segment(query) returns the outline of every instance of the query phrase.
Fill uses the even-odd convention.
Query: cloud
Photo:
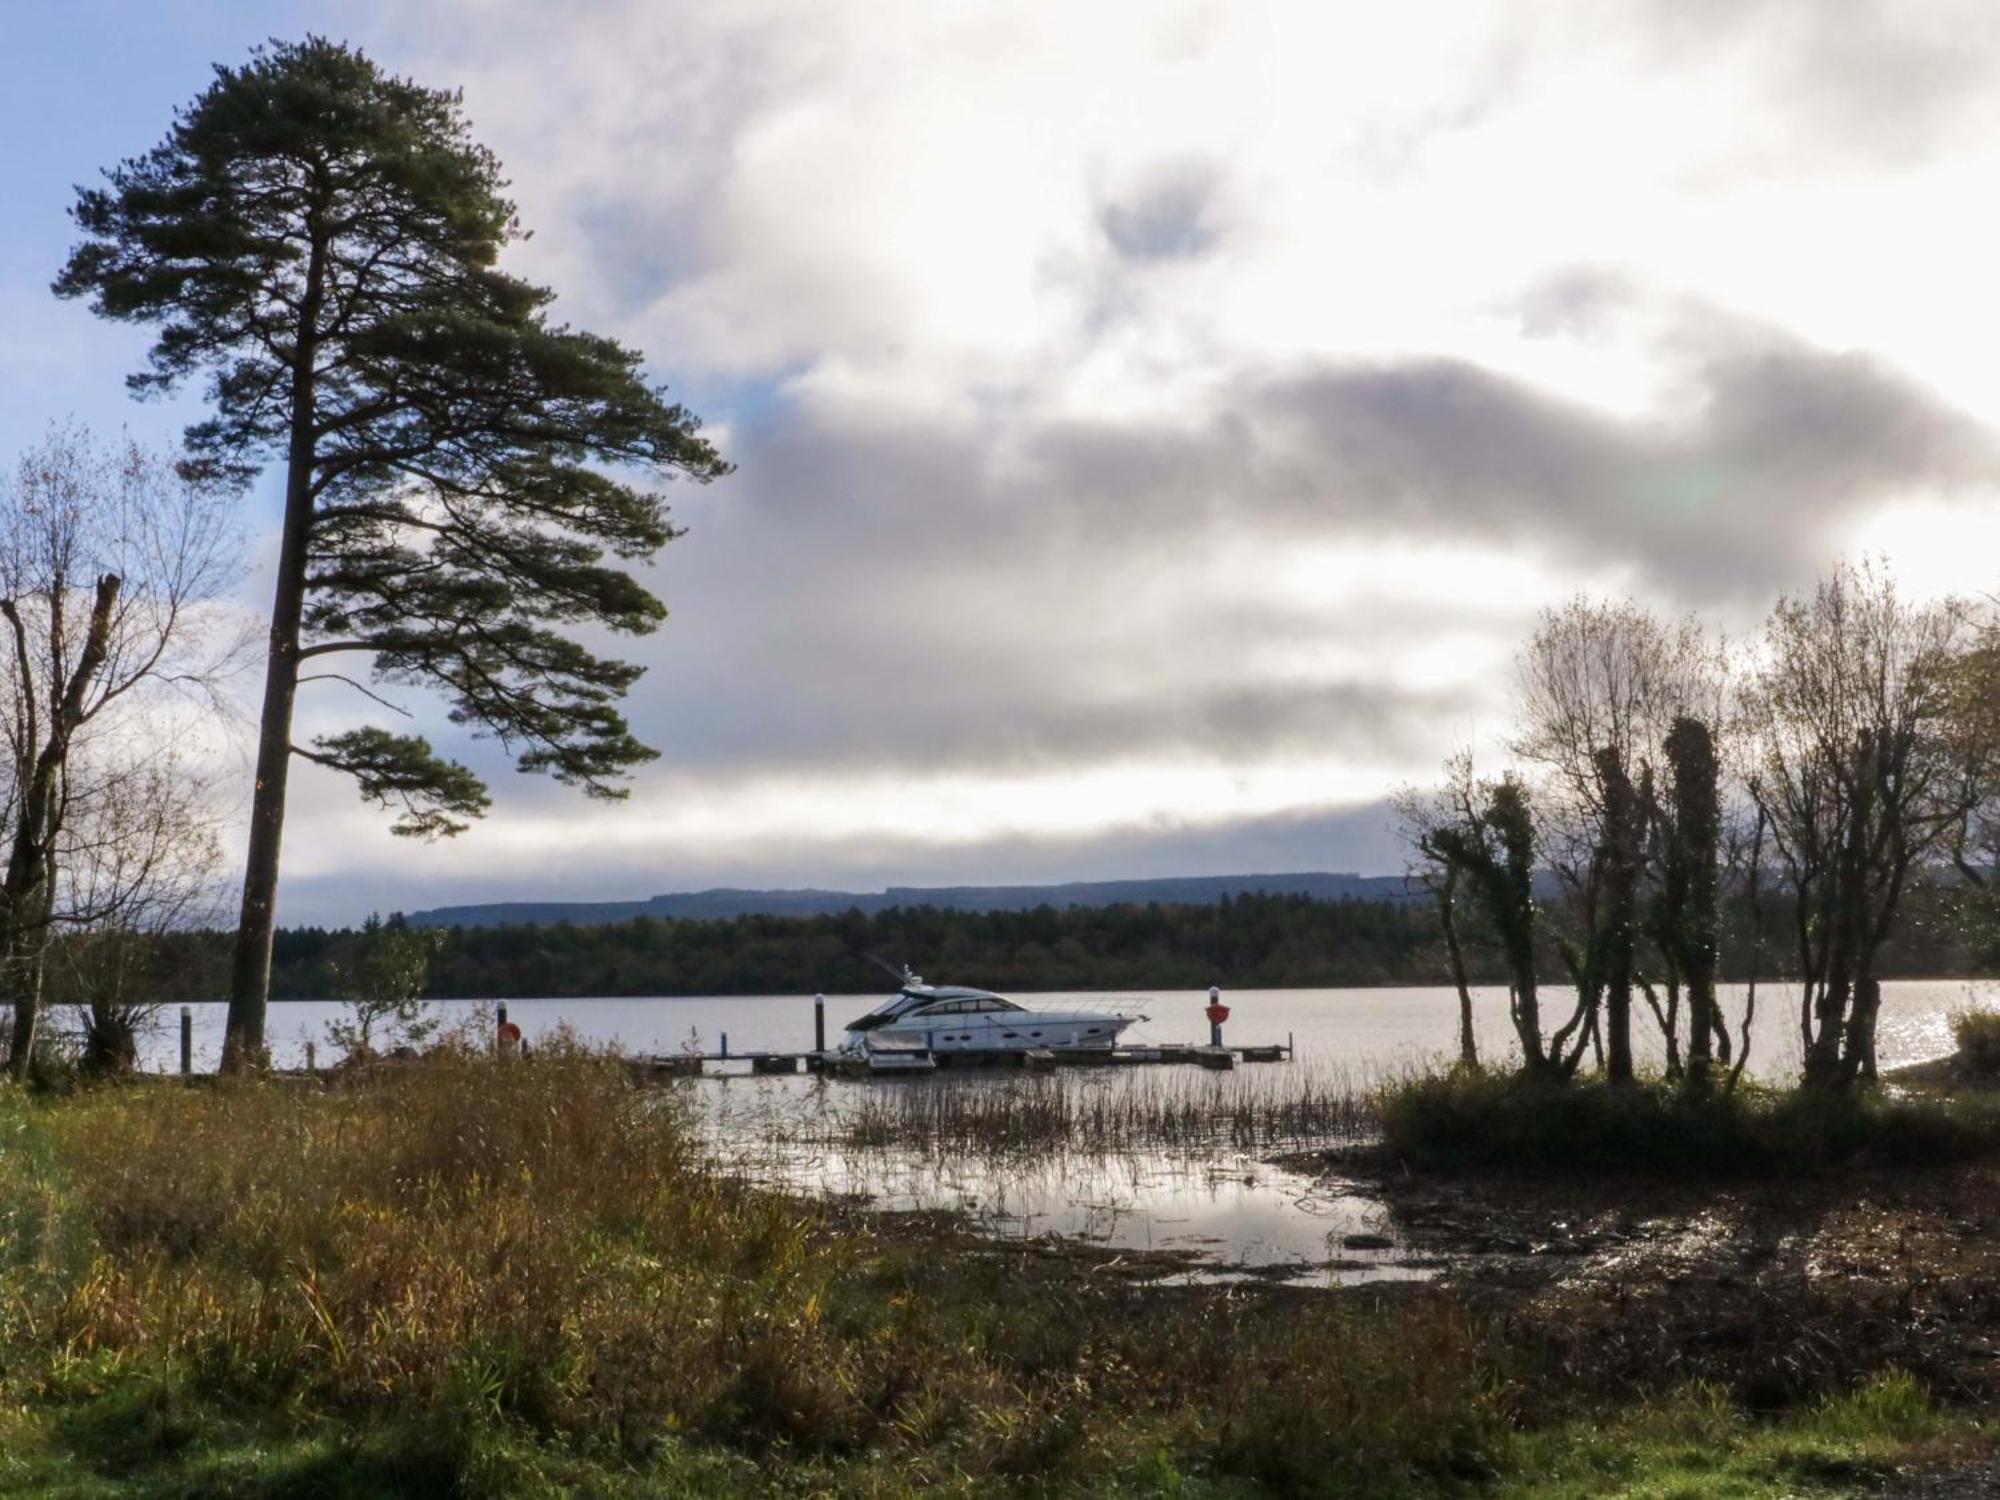
[[[1028,878],[1287,863],[1382,869],[1394,863],[1358,808],[1504,719],[1509,656],[1539,608],[1581,588],[1710,610],[1739,630],[1883,517],[1918,502],[1967,522],[1993,512],[2000,350],[1965,337],[1966,309],[1985,304],[1994,247],[1966,218],[1991,169],[1996,35],[1971,6],[1636,0],[1302,8],[1281,4],[732,4],[445,0],[356,11],[359,40],[424,81],[463,85],[476,131],[504,160],[534,237],[511,262],[559,290],[558,315],[634,343],[722,432],[736,477],[674,495],[690,534],[667,550],[656,578],[675,615],[655,639],[613,643],[649,664],[631,716],[663,756],[620,810],[591,809],[444,734],[494,776],[502,807],[459,848],[415,854],[378,836],[337,784],[301,776],[302,891],[352,870],[490,895],[557,878],[573,894],[615,894],[701,880]]]
[[[943,844],[888,832],[864,842],[766,844],[755,840],[692,846],[616,847],[587,854],[572,840],[548,842],[532,874],[469,845],[413,859],[408,852],[359,846],[351,862],[335,867],[304,864],[289,872],[281,892],[281,921],[287,924],[350,922],[369,911],[415,910],[440,904],[510,899],[611,900],[722,886],[768,887],[807,884],[866,892],[897,884],[1015,883],[1122,878],[1139,873],[1255,873],[1323,869],[1394,873],[1404,867],[1393,814],[1384,802],[1341,807],[1318,806],[1211,823],[1162,821],[1069,837],[1003,835],[971,843]]]
[[[678,703],[741,691],[744,705],[698,718],[726,756],[880,757],[898,764],[1086,760],[1115,745],[1238,752],[1317,736],[1330,753],[1414,738],[1466,683],[1409,683],[1408,646],[1469,628],[1519,628],[1534,605],[1518,597],[1439,599],[1422,577],[1432,554],[1483,548],[1495,567],[1534,568],[1549,591],[1620,582],[1668,605],[1762,606],[1837,551],[1842,523],[1908,494],[1990,495],[2000,464],[1988,429],[1873,358],[1824,350],[1710,309],[1685,309],[1656,336],[1664,396],[1655,410],[1612,414],[1462,358],[1335,362],[1248,376],[1217,391],[1213,410],[1196,423],[1039,417],[1029,406],[992,404],[976,423],[921,422],[836,403],[803,406],[743,446],[729,495],[706,497],[692,535],[670,554],[663,581],[679,612],[662,643],[696,633],[706,644],[660,658]],[[1289,577],[1288,559],[1339,548],[1381,564],[1372,586]],[[1302,668],[1298,642],[1320,643],[1321,666]],[[1358,634],[1372,643],[1361,658],[1340,649]]]

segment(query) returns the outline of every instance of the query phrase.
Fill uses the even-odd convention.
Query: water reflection
[[[1018,1073],[873,1083],[747,1077],[683,1084],[682,1095],[696,1108],[718,1155],[735,1171],[757,1184],[810,1194],[857,1198],[883,1210],[956,1212],[990,1235],[1027,1241],[1068,1240],[1129,1254],[1108,1264],[1115,1273],[1183,1283],[1251,1280],[1318,1286],[1425,1277],[1430,1268],[1411,1264],[1381,1205],[1351,1184],[1312,1178],[1237,1151],[1072,1148],[1021,1155],[842,1144],[839,1136],[873,1091],[976,1087],[1002,1091],[1047,1085]],[[1075,1081],[1080,1089],[1114,1088],[1133,1074],[1095,1074]]]
[[[1350,1187],[1339,1187],[1243,1157],[1207,1161],[1159,1153],[1094,1158],[1066,1155],[1030,1163],[951,1161],[902,1150],[848,1150],[786,1146],[724,1153],[752,1182],[788,1190],[860,1198],[883,1210],[952,1211],[996,1237],[1024,1240],[1057,1238],[1135,1254],[1111,1269],[1173,1283],[1260,1280],[1312,1286],[1422,1277],[1429,1271],[1409,1265],[1380,1205]]]

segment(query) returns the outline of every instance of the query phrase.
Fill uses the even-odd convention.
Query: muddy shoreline
[[[1712,1184],[1639,1178],[1565,1178],[1542,1174],[1412,1172],[1375,1147],[1318,1154],[1317,1169],[1382,1198],[1405,1253],[1436,1259],[1441,1281],[1531,1357],[1534,1375],[1583,1389],[1636,1395],[1697,1379],[1723,1385],[1752,1409],[1781,1409],[1893,1365],[1917,1375],[1944,1399],[1986,1407],[2000,1392],[2000,1163],[1983,1162],[1918,1169],[1860,1166],[1782,1181]]]

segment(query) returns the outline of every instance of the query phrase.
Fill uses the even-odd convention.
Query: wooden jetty
[[[725,1065],[742,1064],[752,1075],[811,1073],[843,1078],[935,1075],[940,1072],[1017,1068],[1029,1071],[1053,1071],[1060,1068],[1098,1068],[1193,1065],[1213,1070],[1231,1070],[1241,1064],[1291,1061],[1294,1046],[1287,1042],[1236,1046],[1176,1043],[998,1052],[882,1048],[862,1055],[829,1050],[797,1052],[743,1051],[688,1052],[628,1058],[628,1065],[641,1079],[742,1076],[724,1071]]]

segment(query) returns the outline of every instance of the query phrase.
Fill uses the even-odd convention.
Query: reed
[[[1101,1155],[1138,1151],[1265,1151],[1361,1139],[1376,1129],[1370,1091],[1339,1066],[1305,1064],[1218,1074],[1163,1067],[1109,1075],[1084,1071],[902,1081],[862,1086],[850,1095],[833,1095],[816,1111],[772,1118],[769,1129],[787,1143],[1012,1159],[1062,1153]]]

